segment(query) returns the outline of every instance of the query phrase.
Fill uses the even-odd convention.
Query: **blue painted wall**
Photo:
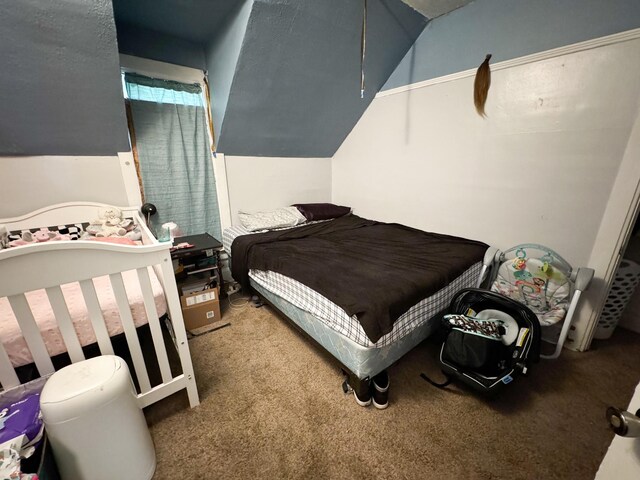
[[[391,76],[382,89],[385,90],[477,67],[488,53],[493,53],[492,62],[498,62],[570,44],[640,27],[640,0],[476,0],[470,4],[449,14],[432,20]]]
[[[366,70],[367,89],[364,100],[360,98],[360,39],[363,1],[356,0],[255,0],[229,94],[219,139],[218,150],[228,155],[300,157],[331,157],[356,123],[375,95],[423,29],[427,20],[400,0],[369,0]],[[217,63],[209,56],[209,73],[214,74]]]
[[[216,36],[208,45],[206,51],[206,61],[212,101],[212,113],[216,138],[219,137],[228,103],[231,87],[246,31],[254,0],[245,0],[240,2],[237,8],[229,14]]]
[[[113,0],[113,7],[116,25],[125,24],[156,32],[161,32],[169,36],[204,45],[217,33],[227,20],[227,16],[241,4],[243,0]]]
[[[120,53],[199,69],[206,70],[206,65],[203,45],[199,43],[159,32],[123,23],[117,23],[117,32],[118,48]]]
[[[129,151],[129,146],[120,76],[115,27],[110,0],[79,1],[75,0],[21,0],[17,2],[5,0],[0,2],[0,64],[0,155],[112,155],[120,151]]]

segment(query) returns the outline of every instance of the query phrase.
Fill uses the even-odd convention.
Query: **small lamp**
[[[150,227],[150,216],[154,215],[157,213],[157,209],[155,205],[150,203],[146,203],[141,206],[141,212],[144,216],[146,220],[147,226],[148,227]]]

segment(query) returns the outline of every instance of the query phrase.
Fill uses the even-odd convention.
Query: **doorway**
[[[637,221],[640,210],[640,154],[640,115],[634,122],[618,172],[611,191],[608,203],[601,221],[600,228],[596,237],[588,265],[596,270],[596,276],[588,294],[589,304],[587,314],[576,325],[576,350],[583,351],[589,349],[595,334],[601,312],[606,308],[607,298],[612,287],[614,278],[620,264],[629,249],[633,252],[638,230]]]
[[[640,346],[640,290],[638,286],[640,282],[640,219],[637,215],[625,247],[621,252],[620,261],[609,290],[592,339],[597,343],[608,340],[615,334],[620,335],[628,335],[632,338],[636,338]],[[624,332],[615,332],[620,328]]]

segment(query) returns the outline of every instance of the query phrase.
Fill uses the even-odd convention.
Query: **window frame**
[[[201,70],[124,54],[120,54],[120,67],[122,73],[129,72],[165,80],[171,80],[186,83],[198,83],[202,89],[204,101],[207,102],[204,93],[206,88],[205,79],[207,73]],[[211,160],[214,173],[220,220],[221,231],[231,226],[231,213],[226,168],[224,153],[213,153],[213,149],[209,149],[212,151]],[[207,114],[207,121],[210,127],[209,132],[209,138],[210,146],[213,146],[213,139],[211,135],[213,129],[212,120]],[[126,100],[125,87],[123,81],[123,99]]]

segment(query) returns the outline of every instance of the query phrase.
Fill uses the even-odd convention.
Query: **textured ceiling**
[[[364,98],[360,98],[360,43],[363,8],[362,0],[255,0],[234,75],[219,139],[219,150],[230,155],[304,157],[330,157],[346,137],[381,87],[425,27],[428,19],[398,0],[369,0],[365,67],[366,87]],[[216,66],[209,65],[210,72]]]
[[[430,19],[443,15],[450,12],[471,2],[473,0],[401,0],[425,16]]]
[[[210,40],[216,33],[229,13],[237,6],[241,4],[243,0],[113,0],[114,13],[116,24],[126,24],[166,34],[193,42],[204,43]]]
[[[131,26],[159,32],[194,42],[205,43],[215,36],[227,16],[233,10],[241,4],[243,0],[113,0],[114,12],[116,24],[127,24]],[[470,3],[473,0],[401,0],[429,19],[437,17]],[[325,0],[316,0],[320,2]]]

